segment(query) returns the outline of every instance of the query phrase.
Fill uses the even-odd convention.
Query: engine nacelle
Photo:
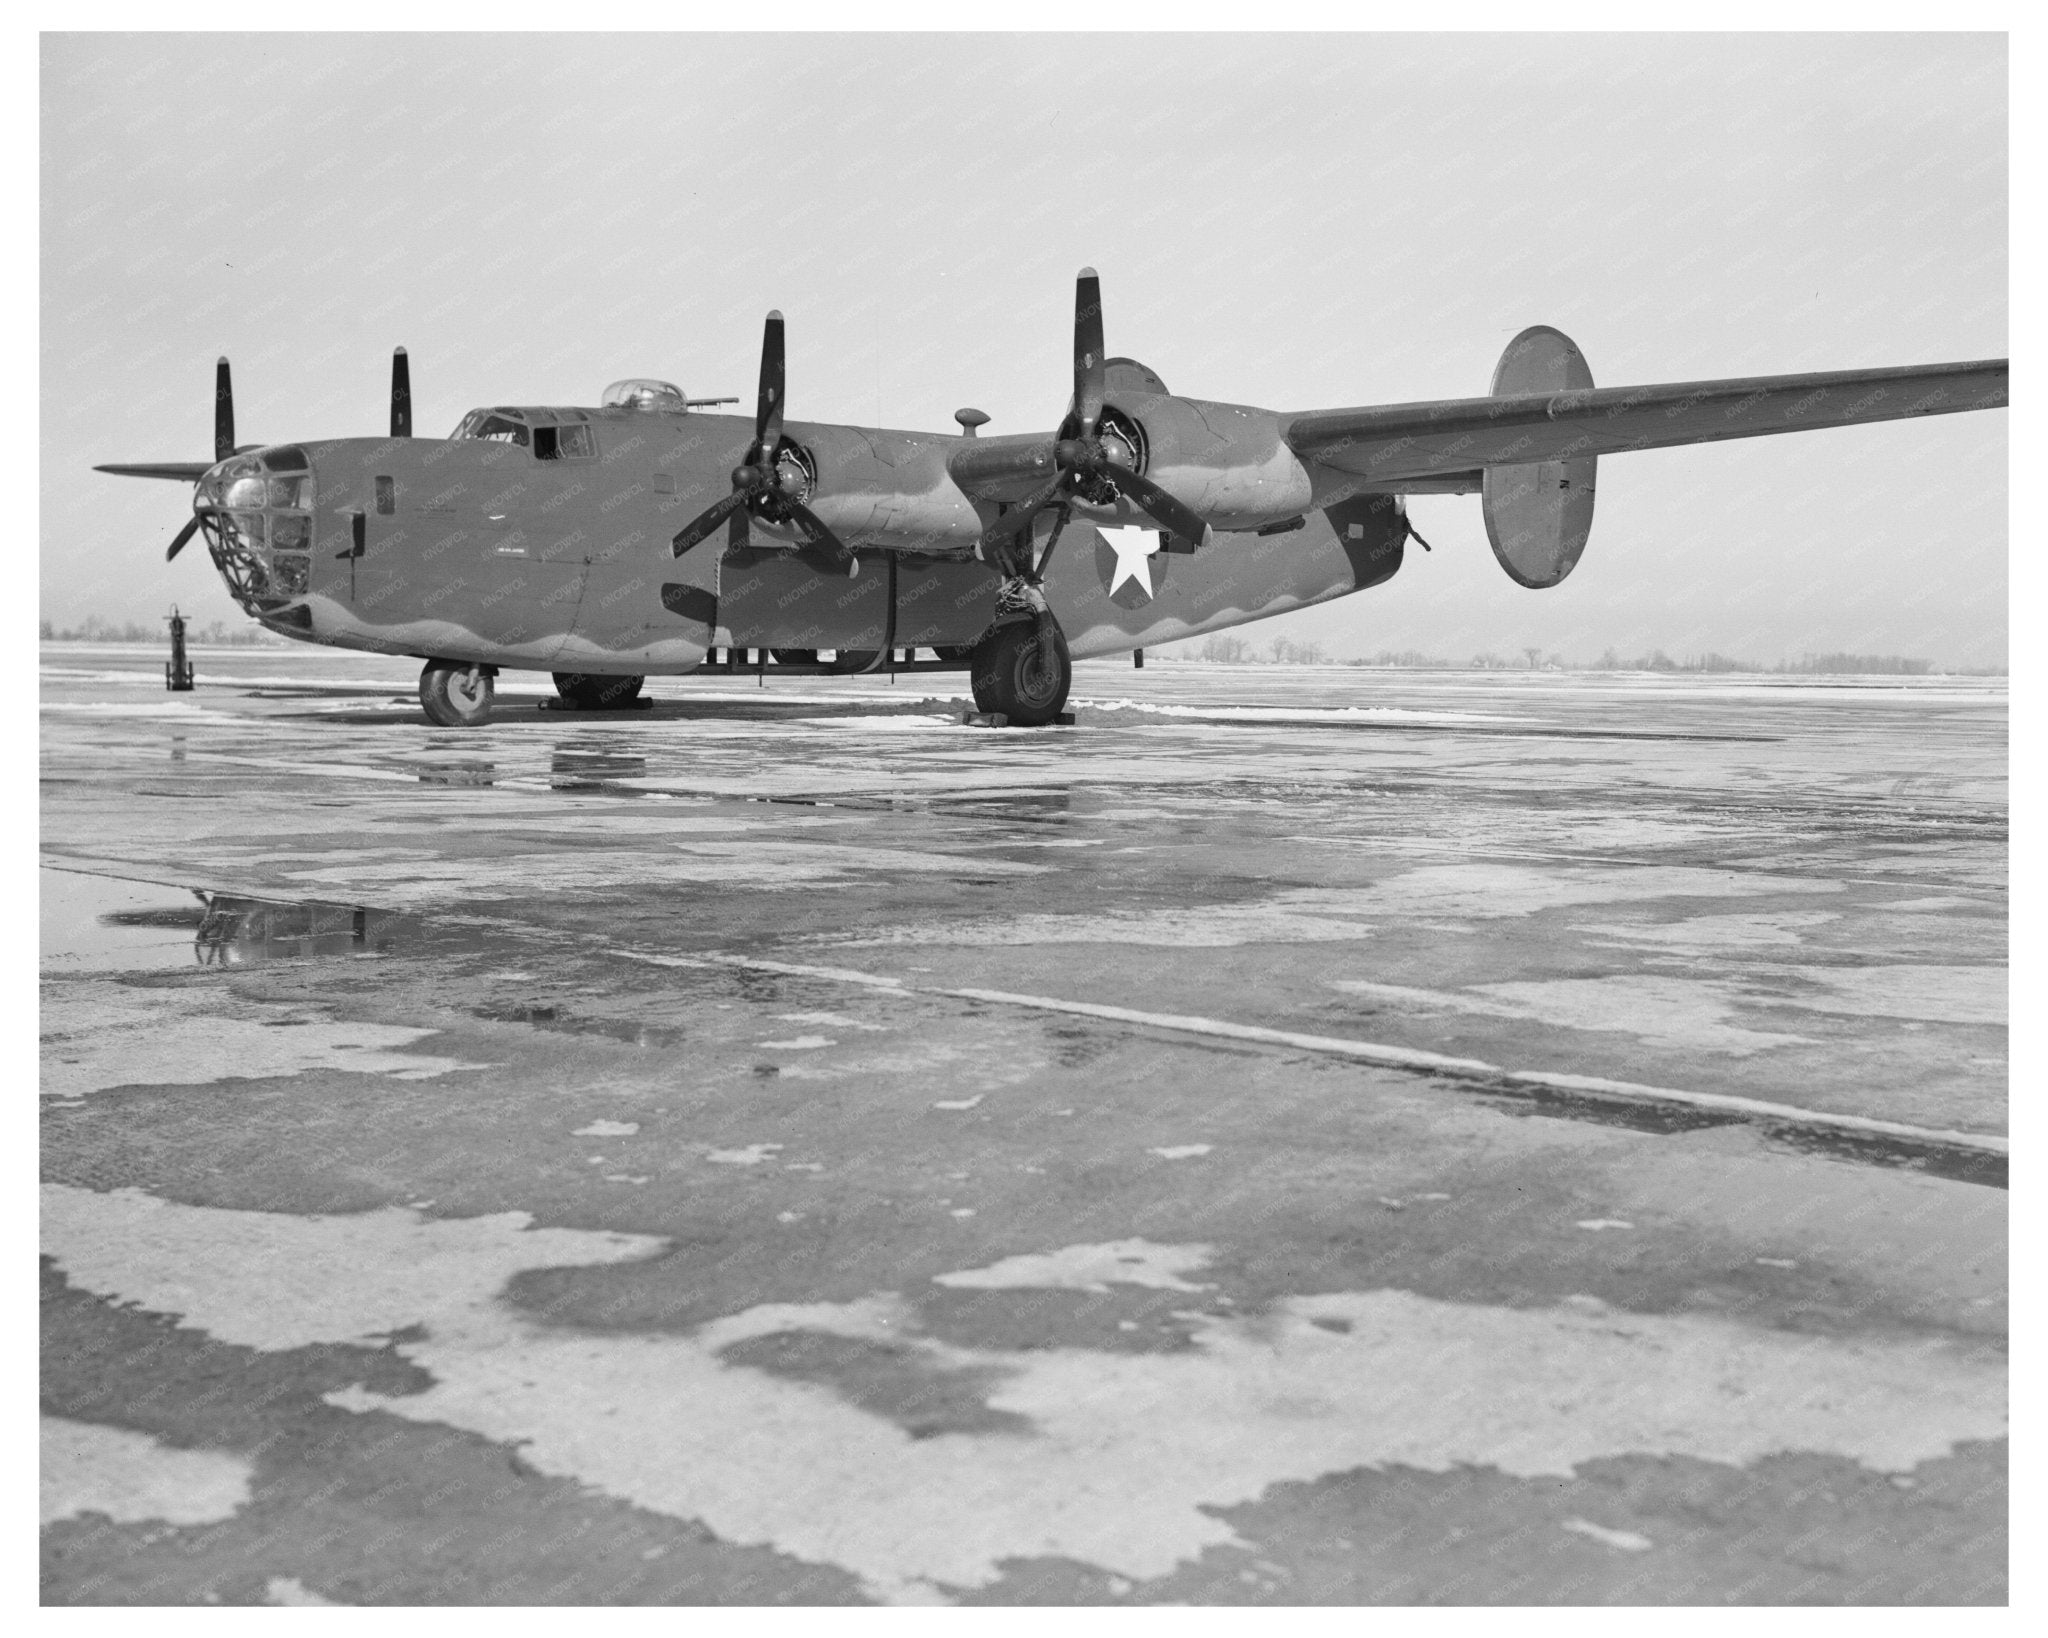
[[[1146,444],[1146,475],[1196,510],[1218,531],[1243,531],[1307,511],[1314,503],[1312,476],[1283,437],[1281,416],[1258,408],[1167,396],[1116,393],[1111,401],[1141,427]]]
[[[1589,537],[1595,497],[1596,457],[1586,457],[1521,465],[1489,465],[1483,470],[1482,501],[1486,529],[1494,554],[1507,574],[1522,586],[1540,589],[1558,585],[1576,565]],[[1544,394],[1590,388],[1594,385],[1589,366],[1577,346],[1555,328],[1534,325],[1511,341],[1494,372],[1491,391],[1496,397]]]

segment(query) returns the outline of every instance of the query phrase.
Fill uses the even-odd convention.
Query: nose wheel
[[[429,661],[422,672],[419,685],[420,702],[430,722],[442,727],[474,727],[483,725],[490,717],[494,696],[494,669],[480,666],[466,666],[446,661]]]

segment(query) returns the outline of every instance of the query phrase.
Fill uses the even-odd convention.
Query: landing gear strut
[[[1017,726],[1052,725],[1063,711],[1072,681],[1072,664],[1067,644],[1042,590],[1044,572],[1068,520],[1067,508],[1062,507],[1049,540],[1034,564],[1028,533],[1020,543],[992,542],[995,565],[1004,576],[997,600],[995,623],[971,652],[971,682],[976,704],[984,713],[1000,713]]]
[[[419,695],[425,713],[432,724],[445,727],[474,727],[483,725],[490,717],[494,696],[495,667],[467,666],[451,661],[429,660],[421,673]]]

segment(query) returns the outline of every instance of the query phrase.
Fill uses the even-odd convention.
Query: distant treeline
[[[1369,657],[1335,661],[1320,644],[1275,637],[1261,644],[1231,633],[1219,633],[1159,650],[1161,659],[1188,658],[1223,664],[1343,664],[1355,667],[1448,670],[1636,671],[1703,674],[1822,675],[1927,675],[1943,670],[1927,659],[1846,652],[1810,653],[1798,659],[1767,663],[1730,657],[1715,652],[1675,659],[1661,650],[1630,659],[1610,648],[1597,660],[1579,662],[1532,647],[1511,658],[1485,652],[1460,661],[1415,650],[1382,651]],[[1956,675],[2006,675],[2005,667],[1956,668]]]
[[[78,628],[58,628],[51,619],[40,620],[38,637],[43,641],[76,641],[167,646],[169,642],[168,619],[152,627],[132,622],[117,624],[92,615]],[[256,627],[214,620],[203,625],[188,621],[186,639],[189,644],[211,646],[285,646],[285,640]]]

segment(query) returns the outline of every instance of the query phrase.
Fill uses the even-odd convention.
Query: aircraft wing
[[[1518,465],[2005,406],[2008,401],[2008,360],[1995,360],[1566,391],[1304,412],[1285,422],[1285,439],[1302,460],[1382,482],[1391,490],[1434,479],[1437,484],[1491,465]]]

